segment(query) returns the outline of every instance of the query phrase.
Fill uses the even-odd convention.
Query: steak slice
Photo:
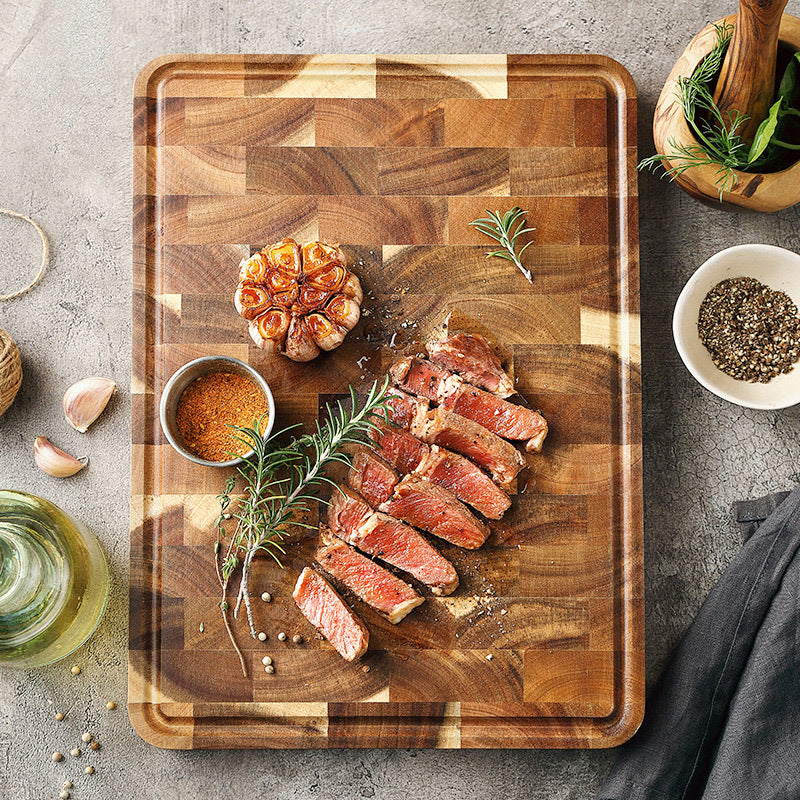
[[[444,407],[480,424],[490,431],[504,438],[514,440],[527,440],[525,448],[529,451],[540,452],[548,430],[547,422],[538,412],[509,402],[490,393],[469,385],[462,385],[441,401]]]
[[[394,496],[380,506],[379,510],[424,530],[455,545],[470,549],[476,549],[485,542],[489,534],[489,528],[481,522],[450,492],[417,475],[408,475],[397,485]]]
[[[465,457],[435,445],[430,448],[427,458],[416,468],[416,474],[447,490],[489,519],[500,519],[511,504],[509,496],[495,484],[489,476]]]
[[[430,447],[418,439],[406,430],[397,427],[380,419],[370,432],[370,437],[378,448],[381,455],[390,465],[404,474],[412,472],[425,460],[429,453]]]
[[[356,525],[346,529],[340,524],[338,528],[332,522],[338,524],[344,521],[350,523],[359,518],[361,510],[367,506],[361,497],[351,490],[339,486],[331,501],[328,512],[329,525],[333,533],[363,552],[373,556],[390,565],[404,571],[429,588],[434,595],[449,595],[456,589],[460,581],[453,565],[438,552],[419,532],[395,518],[369,509],[369,515]]]
[[[307,566],[299,576],[293,592],[293,597],[300,611],[311,623],[330,643],[346,661],[353,661],[359,658],[367,651],[369,640],[369,631],[325,578]]]
[[[424,400],[416,398],[394,387],[390,387],[387,392],[385,417],[392,422],[405,429],[410,430],[414,427],[415,422],[420,416],[424,417],[428,410],[428,404]]]
[[[327,512],[327,523],[329,528],[338,536],[348,541],[350,536],[374,513],[372,507],[358,494],[345,487],[337,486],[330,499]]]
[[[423,603],[424,599],[409,585],[341,540],[330,538],[330,533],[321,527],[324,544],[316,553],[316,560],[325,571],[338,582],[347,588],[368,605],[385,615],[392,624],[397,624],[416,607]]]
[[[442,407],[427,412],[423,429],[417,435],[425,442],[438,445],[462,454],[490,473],[496,482],[503,485],[513,480],[524,465],[524,460],[515,447],[488,430],[480,424]]]
[[[435,403],[440,403],[445,398],[454,392],[462,382],[462,379],[443,368],[427,360],[414,356],[409,356],[401,359],[390,367],[389,374],[393,381],[400,390],[428,400]]]
[[[485,338],[476,334],[457,333],[442,341],[431,341],[425,346],[432,362],[460,375],[468,382],[485,389],[501,397],[505,398],[515,393],[514,385],[510,376],[503,370],[501,362]]]
[[[348,474],[348,485],[362,496],[367,503],[374,508],[387,500],[393,493],[400,478],[391,465],[373,451],[365,447],[359,447]]]
[[[510,498],[482,470],[465,457],[435,445],[431,447],[421,441],[408,432],[380,420],[371,434],[380,455],[389,464],[403,474],[415,473],[452,492],[456,497],[474,508],[488,518],[499,519],[511,504]],[[359,489],[351,482],[352,488]]]

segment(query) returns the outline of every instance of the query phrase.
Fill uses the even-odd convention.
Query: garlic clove
[[[36,464],[43,472],[54,477],[68,477],[75,474],[86,466],[88,462],[88,456],[81,459],[75,458],[54,445],[45,436],[38,436],[34,443],[34,459]]]
[[[77,382],[66,390],[63,400],[63,409],[67,420],[72,427],[81,433],[85,433],[88,428],[100,415],[105,408],[110,398],[117,388],[117,384],[113,381],[99,377],[90,377]]]

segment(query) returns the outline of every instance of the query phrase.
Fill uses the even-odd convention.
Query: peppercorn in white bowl
[[[766,346],[773,352],[760,351],[738,368],[733,366],[739,344],[736,335],[732,332],[729,346],[718,329],[713,334],[704,326],[704,337],[715,352],[715,358],[726,370],[719,367],[703,342],[698,327],[703,302],[711,290],[723,281],[740,278],[752,278],[772,290],[785,293],[800,309],[800,255],[772,245],[749,244],[731,247],[714,255],[698,268],[684,287],[676,304],[673,316],[673,333],[677,349],[686,367],[701,385],[725,400],[746,407],[758,409],[781,409],[800,403],[800,360],[788,372],[777,375],[767,382],[760,383],[735,378],[728,372],[751,375],[760,369],[768,376],[774,369],[773,364],[777,361],[784,365],[793,358],[793,354],[800,344],[796,339],[795,326],[774,311],[777,306],[782,314],[792,314],[786,303],[774,303],[768,292],[764,314],[769,315],[769,330],[775,330],[774,340]],[[735,320],[738,327],[749,325],[746,313]],[[780,350],[781,359],[776,359],[775,350]]]

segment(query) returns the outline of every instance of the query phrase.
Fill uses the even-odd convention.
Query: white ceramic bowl
[[[714,255],[698,268],[682,290],[675,307],[673,317],[673,333],[677,349],[685,365],[700,384],[725,400],[746,407],[758,409],[781,409],[800,403],[800,361],[791,372],[776,377],[766,384],[751,383],[735,379],[722,372],[714,363],[699,337],[697,325],[701,303],[710,289],[726,278],[752,277],[771,288],[787,293],[800,309],[800,255],[776,246],[757,244],[748,244],[731,247]]]

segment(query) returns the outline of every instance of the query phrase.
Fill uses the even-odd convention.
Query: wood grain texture
[[[138,733],[157,746],[174,748],[463,747],[603,747],[621,743],[637,729],[643,709],[643,633],[640,375],[639,371],[635,89],[621,66],[596,56],[246,56],[169,56],[153,62],[137,79],[134,103],[132,453],[129,714]],[[362,661],[348,665],[307,625],[290,598],[296,574],[313,559],[316,535],[298,535],[288,548],[284,570],[266,559],[255,559],[251,576],[256,624],[269,638],[253,640],[241,619],[235,629],[249,666],[249,678],[242,677],[219,615],[212,545],[218,493],[229,473],[189,464],[164,441],[157,419],[159,394],[174,369],[200,355],[228,354],[248,362],[268,377],[282,424],[311,424],[351,385],[362,391],[402,353],[413,352],[446,320],[451,328],[480,333],[495,343],[524,397],[550,419],[551,433],[541,455],[529,454],[510,509],[478,552],[438,543],[462,579],[455,595],[427,600],[397,627],[350,597],[371,632],[371,648]],[[364,317],[340,348],[307,365],[271,357],[253,347],[231,301],[240,258],[283,236],[340,241],[365,289]],[[488,242],[467,224],[487,208],[504,208],[524,207],[535,230],[525,256],[532,283],[505,261],[484,258]],[[276,672],[266,674],[260,659],[269,652]],[[311,508],[305,521],[315,525],[319,509]],[[273,593],[271,604],[257,598],[264,589]]]

